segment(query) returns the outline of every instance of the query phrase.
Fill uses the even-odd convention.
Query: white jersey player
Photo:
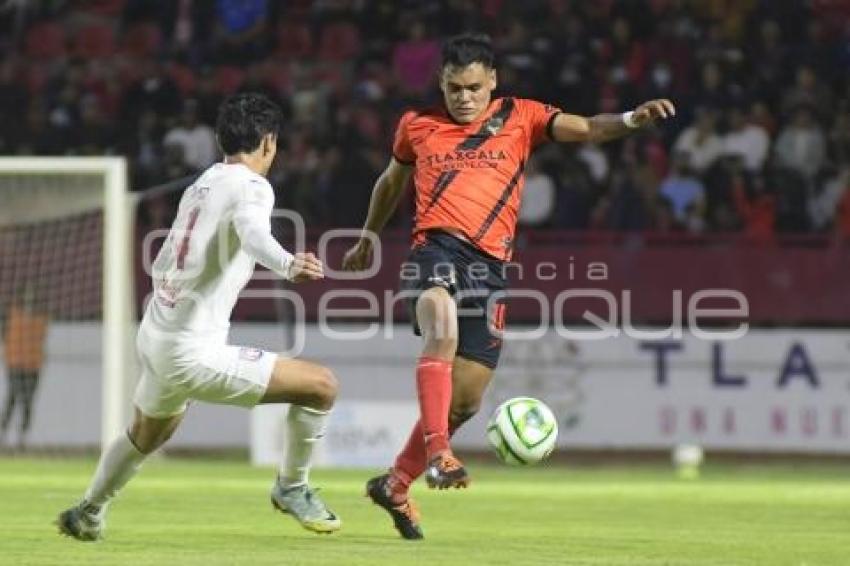
[[[240,293],[251,277],[257,262],[293,282],[323,278],[322,263],[311,253],[289,253],[271,236],[270,219],[274,204],[274,192],[265,177],[276,154],[276,140],[282,119],[278,106],[258,94],[239,94],[225,101],[219,112],[216,134],[225,156],[224,162],[211,166],[184,192],[172,229],[153,265],[154,292],[142,320],[136,346],[144,369],[134,397],[135,419],[129,429],[104,450],[94,476],[81,502],[60,514],[57,523],[61,532],[80,540],[98,540],[103,534],[107,506],[116,493],[133,477],[146,457],[164,443],[179,425],[190,400],[252,407],[259,403],[292,403],[286,422],[286,446],[278,477],[271,491],[272,505],[296,518],[306,528],[320,533],[339,530],[341,522],[307,484],[313,446],[323,435],[326,419],[336,397],[337,383],[330,370],[310,362],[280,357],[275,353],[227,344],[230,315]]]

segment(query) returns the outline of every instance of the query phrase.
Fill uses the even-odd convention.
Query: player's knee
[[[338,380],[332,371],[322,366],[316,373],[313,383],[314,393],[317,404],[322,408],[329,408],[334,404],[338,390]]]
[[[143,454],[149,454],[155,451],[162,443],[157,435],[145,433],[140,429],[134,426],[130,430],[128,435],[131,442],[136,449]]]
[[[128,435],[130,440],[137,450],[144,454],[149,454],[155,451],[169,440],[176,430],[179,423],[179,418],[163,422],[158,419],[150,419],[146,417],[141,417],[135,419],[128,431]]]

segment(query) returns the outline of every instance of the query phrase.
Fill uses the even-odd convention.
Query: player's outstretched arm
[[[412,172],[412,166],[403,164],[393,157],[387,167],[377,180],[374,186],[364,227],[363,234],[356,245],[346,252],[342,265],[344,270],[355,271],[365,269],[369,262],[372,249],[372,243],[367,234],[378,234],[386,224],[396,209]]]
[[[240,241],[242,249],[262,265],[290,281],[299,282],[324,278],[322,262],[311,252],[301,252],[292,254],[285,250],[273,236],[271,232],[270,218],[274,204],[274,193],[267,183],[252,182],[244,187],[244,191],[236,206],[232,220],[233,226]]]
[[[621,114],[600,114],[589,118],[565,113],[558,114],[554,120],[551,131],[554,141],[563,142],[585,142],[600,143],[622,137],[659,119],[666,119],[675,115],[675,108],[672,102],[666,99],[658,99],[643,103],[632,111]]]
[[[324,278],[323,265],[321,261],[312,252],[296,252],[293,256],[289,269],[289,274],[288,279],[295,283],[320,279]]]

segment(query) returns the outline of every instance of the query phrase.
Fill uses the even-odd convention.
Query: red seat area
[[[320,41],[319,54],[320,58],[325,60],[338,61],[349,60],[355,58],[360,54],[361,48],[361,38],[358,28],[353,24],[346,22],[338,22],[327,25],[322,31]]]
[[[181,95],[186,96],[190,95],[195,91],[197,80],[195,75],[192,69],[184,65],[175,63],[168,66],[167,72],[169,76],[175,84]]]
[[[116,50],[115,41],[115,35],[112,27],[106,24],[98,23],[83,27],[75,34],[74,43],[74,51],[76,55],[87,59],[108,57],[114,54]]]
[[[231,66],[223,66],[216,69],[215,74],[215,82],[217,91],[224,95],[229,95],[234,93],[238,90],[242,83],[244,78],[244,72],[239,68]]]
[[[294,59],[308,57],[313,54],[313,39],[309,27],[305,24],[298,22],[285,22],[277,28],[277,45],[276,54],[280,57],[286,59]]]
[[[128,29],[122,42],[122,50],[128,55],[139,58],[155,56],[162,46],[162,33],[157,25],[150,23],[142,23],[133,26]]]
[[[61,25],[55,22],[45,22],[36,24],[27,30],[25,38],[25,53],[28,58],[39,60],[43,60],[61,57],[67,54],[67,38],[64,30]]]

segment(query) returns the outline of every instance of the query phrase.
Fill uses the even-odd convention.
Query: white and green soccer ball
[[[527,397],[516,397],[506,401],[496,408],[487,425],[487,434],[488,442],[500,460],[509,465],[526,465],[535,464],[546,458],[554,450],[558,432],[557,420],[549,407],[539,400]]]

